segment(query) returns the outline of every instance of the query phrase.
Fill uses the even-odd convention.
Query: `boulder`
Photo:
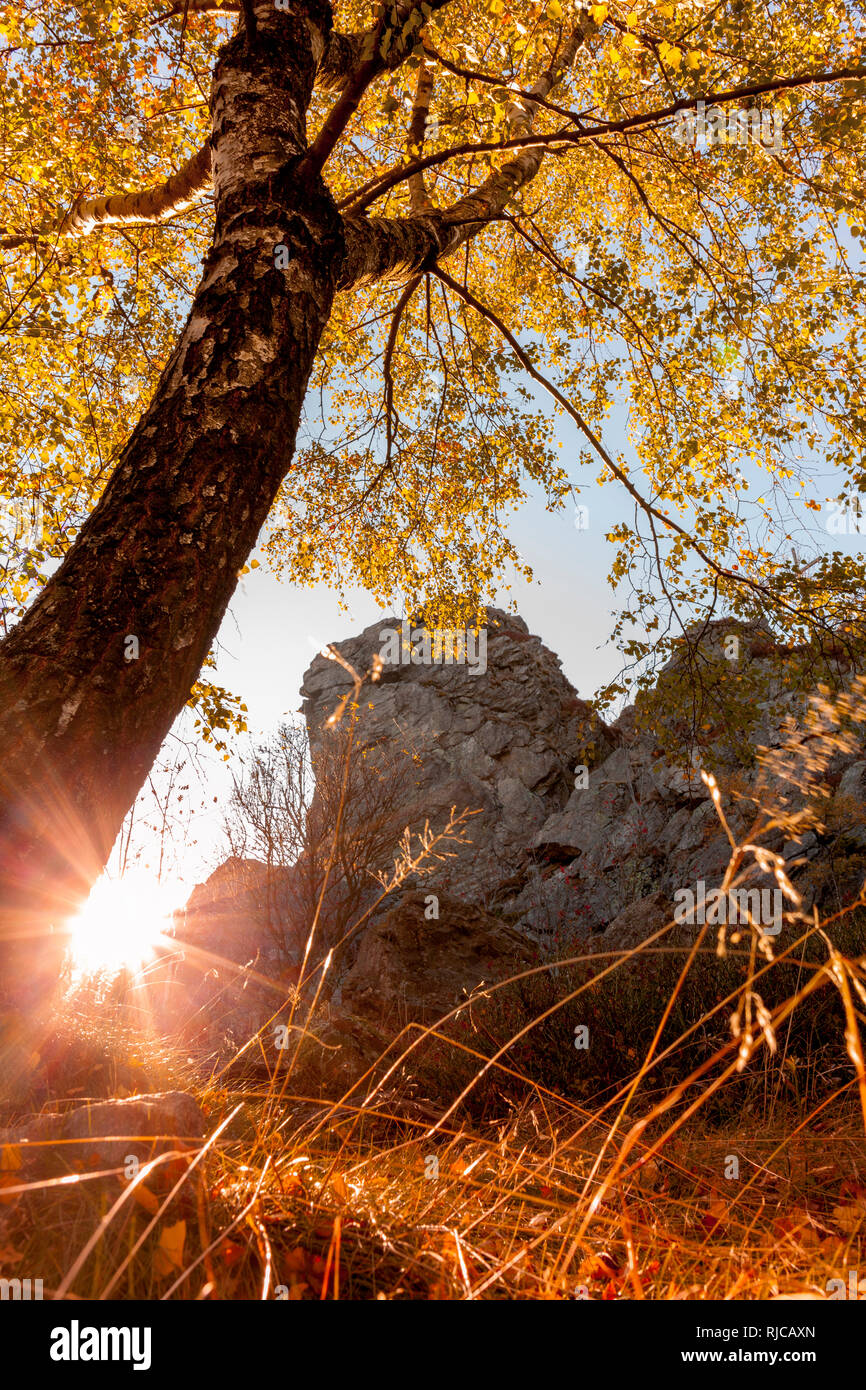
[[[532,834],[529,853],[536,866],[495,898],[496,909],[520,930],[548,940],[553,930],[608,935],[629,910],[651,902],[659,892],[672,905],[674,892],[700,882],[716,887],[730,859],[730,843],[700,775],[701,769],[714,773],[725,791],[724,810],[734,834],[744,834],[755,815],[750,796],[763,778],[777,796],[783,792],[789,810],[799,809],[805,799],[766,773],[758,756],[776,751],[803,719],[807,690],[793,688],[792,663],[798,652],[778,645],[761,626],[721,619],[686,634],[696,646],[683,646],[659,673],[655,688],[623,711],[609,731],[618,744],[575,788],[565,804]],[[830,758],[827,780],[837,791],[836,806],[854,844],[866,846],[865,813],[866,783],[858,753],[839,751]],[[775,829],[762,842],[778,852],[792,839]],[[687,727],[680,697],[684,692],[694,704],[694,719]],[[814,836],[803,843],[810,861],[823,852]],[[544,864],[557,864],[556,874],[543,872]]]
[[[590,938],[589,947],[595,952],[611,952],[630,951],[641,945],[673,920],[673,905],[669,896],[661,891],[657,891],[629,905],[612,921],[604,932]],[[698,927],[674,925],[658,944],[666,946],[687,944],[693,941]]]
[[[292,915],[289,910],[290,894],[290,872],[281,868],[271,868],[254,859],[231,857],[217,867],[204,883],[196,885],[185,906],[175,919],[175,937],[179,942],[204,949],[227,962],[242,965],[257,959],[264,963],[281,961],[286,956],[281,936],[292,936]],[[279,923],[280,933],[269,929]],[[269,913],[274,919],[273,924],[268,921]]]
[[[131,1155],[144,1162],[162,1152],[185,1147],[204,1138],[206,1122],[198,1103],[187,1093],[175,1091],[145,1095],[84,1105],[58,1114],[44,1114],[17,1128],[0,1132],[0,1145],[14,1144],[22,1161],[22,1173],[29,1178],[52,1170],[79,1171],[97,1167],[123,1167]]]
[[[366,930],[355,964],[342,982],[342,1011],[390,1027],[411,1021],[432,1022],[444,1015],[482,985],[494,983],[522,970],[530,963],[531,954],[527,939],[487,912],[449,897],[412,892]],[[439,917],[427,915],[436,909]]]

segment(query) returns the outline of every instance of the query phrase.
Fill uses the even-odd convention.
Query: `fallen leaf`
[[[344,1177],[340,1173],[335,1173],[331,1178],[330,1183],[330,1187],[338,1199],[343,1202],[349,1201],[349,1189]]]
[[[835,1224],[847,1235],[854,1235],[859,1231],[866,1221],[866,1200],[833,1207],[832,1218]]]
[[[182,1220],[164,1228],[155,1251],[153,1263],[154,1272],[158,1278],[165,1278],[183,1267],[183,1254],[186,1232],[186,1222]]]
[[[651,1157],[641,1163],[636,1172],[637,1179],[641,1186],[649,1188],[654,1188],[661,1183],[661,1170],[659,1165],[655,1159]]]
[[[226,1268],[230,1269],[235,1267],[242,1259],[245,1252],[245,1248],[242,1244],[233,1241],[229,1239],[225,1239],[219,1247],[218,1252],[219,1256]]]
[[[590,1255],[581,1263],[578,1273],[578,1282],[585,1282],[589,1280],[609,1280],[620,1276],[620,1265],[614,1256],[607,1252],[602,1253]]]
[[[296,1173],[292,1173],[282,1177],[282,1193],[284,1197],[299,1196],[303,1196],[305,1192],[304,1185],[301,1176]],[[273,1220],[276,1224],[280,1224],[282,1218],[264,1218],[267,1220]]]
[[[20,1185],[20,1180],[19,1176],[11,1172],[0,1172],[0,1204],[11,1205],[18,1201],[20,1193],[6,1194],[3,1192],[3,1188],[16,1187]]]
[[[698,1222],[708,1234],[714,1232],[722,1222],[727,1213],[727,1204],[720,1200],[715,1200],[709,1204],[707,1212],[698,1218]]]
[[[156,1215],[159,1210],[160,1204],[159,1200],[147,1187],[142,1184],[138,1184],[133,1190],[133,1199],[151,1215]]]
[[[16,1172],[22,1168],[23,1160],[21,1153],[21,1146],[16,1144],[8,1144],[0,1147],[0,1171],[7,1172]]]

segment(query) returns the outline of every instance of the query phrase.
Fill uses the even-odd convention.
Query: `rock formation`
[[[390,768],[397,753],[413,763],[414,785],[400,809],[395,828],[442,827],[452,807],[477,813],[465,828],[468,842],[447,865],[437,869],[430,881],[466,901],[483,904],[493,887],[519,868],[531,836],[568,803],[579,753],[593,767],[613,748],[616,740],[562,673],[560,659],[516,616],[492,608],[487,610],[486,669],[474,671],[468,663],[411,662],[412,648],[402,650],[400,662],[385,662],[378,681],[363,686],[356,735],[356,748]],[[328,735],[323,725],[352,684],[340,663],[318,656],[303,678],[303,709],[314,751]],[[356,637],[334,645],[343,659],[363,675],[386,644],[387,632],[401,629],[399,619],[385,617]]]
[[[273,916],[286,911],[285,875],[251,859],[229,858],[217,867],[205,883],[196,885],[185,907],[178,935],[186,945],[212,953],[216,957],[242,966],[259,958],[265,965],[278,959],[277,942],[267,927],[268,906],[272,903]]]
[[[491,984],[531,961],[527,940],[494,916],[455,900],[419,892],[406,894],[365,932],[357,959],[342,983],[342,1008],[351,1015],[395,1028],[409,1019],[427,1024],[445,1015],[483,983]]]
[[[676,893],[700,884],[715,888],[729,860],[730,842],[699,772],[704,766],[719,779],[730,828],[744,837],[756,814],[752,796],[759,778],[774,780],[755,753],[801,739],[801,752],[815,736],[802,727],[812,659],[806,650],[780,648],[761,627],[723,619],[688,634],[681,651],[660,672],[654,689],[631,704],[607,727],[565,678],[558,659],[519,618],[491,608],[487,615],[486,663],[445,662],[411,630],[356,701],[355,754],[391,773],[397,764],[411,773],[394,808],[393,845],[405,826],[442,828],[452,808],[474,812],[452,857],[404,888],[367,922],[334,973],[332,1003],[340,1016],[404,1022],[443,1013],[479,985],[522,967],[528,948],[556,953],[561,942],[585,943],[587,951],[630,949],[671,917]],[[866,872],[866,761],[863,745],[828,747],[823,773],[827,794],[820,823],[797,832],[779,824],[762,842],[781,854],[808,901],[828,892],[854,897]],[[244,866],[245,887],[219,906],[219,891],[238,869],[224,867],[190,901],[191,934],[233,960],[266,955],[266,943],[250,932],[250,886],[261,872]],[[303,678],[304,710],[314,757],[327,744],[327,719],[353,687],[346,668],[319,656]],[[335,648],[360,675],[370,672],[399,620],[386,618]],[[776,880],[752,866],[750,884],[774,887]],[[424,913],[429,894],[438,901],[438,916]],[[787,787],[789,811],[803,804]]]
[[[514,926],[544,935],[580,927],[588,936],[604,932],[635,904],[661,894],[672,910],[676,890],[700,883],[716,886],[730,859],[730,843],[700,773],[703,768],[719,780],[729,826],[738,837],[745,834],[756,814],[754,796],[761,781],[768,789],[759,799],[782,794],[792,808],[791,788],[775,785],[766,761],[791,738],[807,740],[803,724],[808,697],[797,662],[803,654],[775,646],[759,627],[721,620],[689,635],[698,643],[674,658],[660,673],[652,695],[627,707],[610,730],[618,745],[531,838],[528,854],[535,863],[516,894],[501,891],[493,901]],[[811,829],[787,839],[780,828],[763,836],[762,844],[793,861],[820,859],[834,845],[846,857],[861,847],[863,796],[846,806],[838,797],[826,801],[828,818],[839,823],[822,839]],[[862,752],[840,747],[828,751],[824,782],[843,795],[864,790],[858,770]],[[775,885],[772,878],[755,872],[749,882]],[[684,707],[700,713],[688,725]]]

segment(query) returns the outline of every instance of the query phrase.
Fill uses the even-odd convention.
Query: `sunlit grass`
[[[797,1121],[786,1109],[709,1129],[694,1119],[658,1148],[659,1132],[649,1131],[637,1147],[635,1171],[611,1177],[616,1150],[610,1122],[593,1106],[553,1099],[540,1088],[500,1114],[436,1126],[404,1093],[364,1106],[362,1096],[338,1103],[287,1091],[278,1110],[272,1105],[280,1080],[258,1088],[251,1080],[199,1089],[209,1128],[209,1150],[193,1169],[201,1145],[167,1144],[134,1188],[122,1170],[107,1177],[62,1154],[74,1185],[58,1188],[38,1183],[0,1208],[2,1274],[38,1270],[48,1290],[60,1289],[75,1269],[68,1293],[80,1297],[215,1299],[526,1299],[530,1300],[827,1297],[831,1279],[847,1281],[866,1256],[866,1163],[860,1118],[849,1085]],[[181,1231],[182,1244],[175,1264],[159,1253],[165,1233]],[[178,1056],[176,1084],[195,1090],[187,1060]],[[172,1085],[171,1059],[160,1055],[159,1085]],[[732,1154],[741,1164],[736,1182],[724,1177]],[[745,1078],[742,1090],[758,1102],[759,1082]],[[599,1169],[598,1156],[607,1146],[612,1157]]]
[[[353,1085],[334,1087],[334,1046],[320,1044],[316,994],[275,989],[274,1014],[250,1040],[228,1044],[233,1005],[211,1003],[196,1013],[195,1040],[163,1036],[123,996],[79,993],[56,1050],[65,1057],[89,1027],[100,1062],[91,1069],[85,1047],[75,1078],[60,1074],[42,1109],[97,1095],[180,1089],[194,1094],[204,1111],[207,1139],[194,1145],[162,1137],[134,1173],[103,1162],[94,1140],[57,1146],[52,1176],[29,1174],[12,1148],[0,1149],[0,1276],[38,1277],[65,1297],[334,1300],[450,1299],[613,1300],[824,1298],[858,1280],[866,1255],[866,1147],[863,1140],[866,1079],[858,1028],[866,990],[862,919],[848,909],[823,922],[789,895],[788,932],[773,948],[753,929],[718,958],[713,942],[666,946],[672,922],[635,950],[543,961],[514,980],[488,987],[429,1028],[410,1022]],[[126,887],[121,897],[100,893],[91,909],[92,962],[105,969],[121,934],[123,964],[158,939],[161,901]],[[569,1006],[574,999],[601,1045],[590,1069],[577,1076]],[[292,1012],[298,1048],[274,1050],[273,1019]],[[758,1025],[738,1035],[729,1022],[761,990]],[[733,844],[726,888],[755,848]],[[135,942],[117,915],[126,912],[143,926]],[[765,852],[780,882],[788,883],[782,857]]]

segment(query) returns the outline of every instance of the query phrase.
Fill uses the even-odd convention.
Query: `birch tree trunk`
[[[20,972],[33,980],[36,960],[56,969],[56,951],[34,951],[32,939],[67,917],[101,871],[120,826],[172,724],[185,702],[291,460],[307,381],[344,258],[343,226],[320,176],[296,171],[306,148],[305,117],[319,61],[330,36],[330,6],[323,0],[310,0],[291,14],[260,3],[253,40],[242,29],[221,51],[212,84],[212,171],[216,202],[215,237],[183,335],[97,506],[62,564],[33,606],[0,646],[0,935],[0,990]]]

